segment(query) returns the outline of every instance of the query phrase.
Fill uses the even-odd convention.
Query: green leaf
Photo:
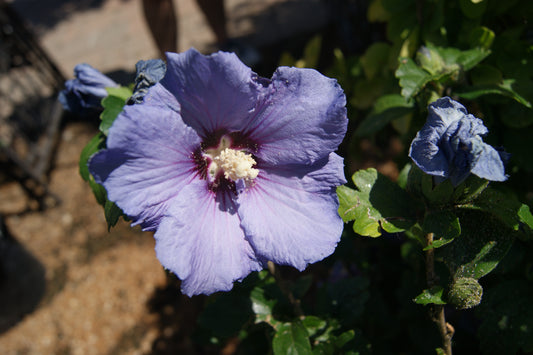
[[[484,354],[514,354],[519,353],[520,348],[524,353],[530,353],[533,349],[533,288],[530,283],[524,280],[510,280],[501,282],[494,287],[485,291],[482,302],[476,311],[476,314],[482,322],[478,330],[478,337],[480,341],[481,349]]]
[[[118,221],[120,217],[124,215],[123,211],[113,202],[109,201],[106,196],[106,200],[104,206],[104,213],[108,227],[108,231],[117,224]]]
[[[122,210],[114,203],[107,199],[107,193],[105,189],[102,185],[96,183],[90,173],[87,164],[91,156],[105,147],[106,136],[101,132],[92,138],[82,151],[79,163],[79,173],[84,180],[88,182],[98,203],[104,207],[104,213],[108,226],[108,230],[112,227],[116,225],[120,217],[124,215]]]
[[[304,63],[305,61],[305,67],[310,68],[315,68],[317,67],[320,55],[322,42],[322,36],[318,35],[309,40],[309,41],[304,49],[303,58]]]
[[[440,54],[443,58],[447,66],[451,67],[455,65],[459,65],[463,71],[467,71],[471,69],[483,60],[490,55],[491,51],[481,48],[476,48],[464,51],[462,51],[456,48],[449,47],[447,48],[435,47]]]
[[[434,235],[433,243],[425,248],[424,251],[432,248],[438,248],[452,242],[455,238],[461,234],[461,229],[458,217],[450,211],[442,210],[434,211],[426,215],[423,222],[422,227],[425,233],[433,233]]]
[[[360,137],[368,136],[378,131],[388,124],[392,120],[399,118],[413,112],[414,102],[408,102],[400,95],[392,94],[380,97],[376,102],[370,115],[365,118],[356,131],[356,135]]]
[[[528,230],[528,234],[533,234],[533,216],[528,205],[522,204],[519,209],[517,214],[519,218],[519,221],[524,225],[528,227],[526,227]]]
[[[503,81],[503,76],[500,70],[493,66],[485,64],[479,64],[471,70],[469,74],[471,82],[472,82],[473,86],[488,85],[500,85]]]
[[[336,337],[335,342],[335,346],[340,349],[341,348],[347,343],[355,337],[355,333],[354,330],[349,330],[345,332]]]
[[[330,342],[334,336],[333,333],[338,330],[341,326],[338,321],[337,319],[333,318],[328,320],[328,323],[326,328],[321,334],[316,337],[315,336],[314,343],[318,342],[323,344],[326,343]]]
[[[107,193],[105,189],[102,185],[98,184],[94,181],[94,177],[90,176],[90,180],[88,181],[89,185],[91,188],[95,197],[95,198],[99,205],[105,207],[105,206],[107,199]]]
[[[312,354],[311,345],[309,341],[307,331],[301,322],[297,321],[290,323],[284,323],[280,325],[273,339],[272,343],[273,353],[276,355],[307,355]]]
[[[90,181],[91,177],[87,164],[90,157],[97,152],[105,147],[105,142],[106,138],[101,132],[92,138],[83,149],[80,156],[79,165],[79,172],[84,181]]]
[[[372,107],[377,99],[386,93],[391,91],[396,85],[395,80],[391,77],[378,76],[371,80],[363,77],[355,79],[355,83],[353,87],[353,94],[349,99],[350,104],[357,108],[364,110]]]
[[[407,180],[405,189],[411,194],[417,198],[423,198],[423,193],[422,182],[425,178],[426,174],[415,164],[410,164],[410,168],[407,176]],[[432,185],[432,180],[431,183]]]
[[[506,102],[504,107],[502,104],[500,119],[507,127],[522,130],[526,129],[529,127],[533,127],[533,113],[532,109],[525,106],[515,101]],[[523,151],[529,152],[526,146],[522,146],[521,149]],[[515,152],[511,155],[515,158]],[[533,90],[533,84],[532,87]]]
[[[327,322],[324,320],[318,317],[314,316],[306,316],[306,317],[302,319],[302,323],[305,328],[307,331],[309,337],[311,337],[315,335],[320,331],[321,331],[327,326]]]
[[[467,209],[481,210],[490,214],[494,217],[498,219],[511,229],[518,232],[524,222],[531,228],[531,214],[528,215],[529,208],[521,203],[513,196],[494,189],[485,189],[477,199],[470,203],[457,206],[458,208]]]
[[[363,70],[367,79],[372,79],[384,71],[387,66],[389,55],[391,48],[390,44],[383,42],[376,42],[368,48],[360,59]]]
[[[434,181],[433,176],[424,173],[422,177],[422,182],[421,186],[423,195],[429,203],[431,205],[439,206],[440,205],[447,205],[451,203],[453,196],[454,187],[449,179],[446,180],[438,184],[434,185],[433,182]]]
[[[426,71],[417,66],[413,60],[409,58],[399,58],[399,66],[396,71],[395,75],[399,80],[399,84],[402,89],[400,94],[407,99],[409,99],[416,95],[423,87],[432,80],[432,76]]]
[[[132,94],[132,91],[128,87],[124,87],[112,87],[106,88],[107,93],[108,91],[108,96],[102,100],[102,105],[104,109],[100,116],[101,122],[99,129],[103,133],[107,136],[109,129],[116,118],[122,110],[127,101]]]
[[[381,0],[373,0],[375,1],[371,1],[368,7],[367,16],[368,21],[372,23],[373,22],[386,22],[390,19],[390,15],[384,8]]]
[[[417,61],[421,67],[432,75],[437,75],[443,72],[446,66],[442,57],[438,52],[434,46],[428,44],[428,47],[423,46],[417,51],[416,56]]]
[[[339,214],[345,223],[354,220],[358,215],[358,209],[360,202],[359,203],[358,191],[355,190],[343,185],[337,188],[337,194],[339,198],[340,205],[339,210]]]
[[[469,39],[470,47],[480,47],[485,49],[489,49],[491,47],[495,37],[495,33],[488,28],[483,26],[479,26],[470,32]]]
[[[356,332],[351,329],[342,333],[339,335],[335,335],[334,332],[339,327],[334,325],[329,327],[324,334],[325,335],[318,338],[313,342],[313,355],[324,355],[347,354],[360,355],[369,353],[365,347],[365,341],[359,331],[357,332],[358,338],[355,344],[350,344],[349,351],[343,351],[343,347],[349,342],[353,340],[356,336]]]
[[[100,150],[105,148],[105,144],[106,138],[102,133],[99,133],[93,137],[83,149],[80,155],[79,167],[79,171],[80,175],[84,180],[88,182],[98,203],[102,206],[106,206],[107,197],[107,193],[104,187],[96,183],[92,175],[90,174],[87,163],[91,156]]]
[[[397,182],[399,186],[403,189],[406,189],[407,187],[408,181],[408,177],[410,172],[412,168],[412,164],[411,163],[407,163],[402,169],[399,174]]]
[[[250,297],[252,304],[252,309],[256,316],[256,323],[265,322],[271,324],[274,320],[272,317],[272,313],[273,309],[277,302],[277,299],[270,299],[266,296],[264,288],[259,287],[255,287],[251,292]]]
[[[453,192],[453,200],[455,204],[469,203],[473,201],[478,198],[489,185],[490,181],[480,178],[475,175],[471,174],[467,179],[456,187]]]
[[[463,278],[470,278],[479,279],[492,271],[505,256],[512,245],[517,233],[490,214],[482,211],[470,210],[456,210],[461,224],[461,233],[460,237],[455,238],[454,242],[437,249],[436,255],[446,263],[454,279]]]
[[[119,98],[125,102],[126,101],[130,98],[132,94],[132,90],[128,87],[124,86],[121,86],[117,87],[107,87],[106,90],[107,91],[109,96],[111,96]]]
[[[355,173],[352,177],[353,182],[358,190],[354,190],[342,185],[337,190],[340,202],[339,213],[345,222],[354,220],[353,230],[360,235],[375,237],[381,236],[382,230],[390,233],[394,233],[403,231],[411,226],[415,223],[415,203],[407,193],[406,191],[402,189],[376,170],[372,168],[365,170],[361,170]],[[393,200],[390,196],[394,196]]]
[[[416,29],[418,25],[416,14],[416,10],[414,5],[414,1],[405,1],[383,0],[383,6],[391,15],[390,19],[387,25],[387,37],[391,42],[396,43],[405,39],[413,32],[417,32]],[[414,39],[410,38],[412,42]]]
[[[467,99],[472,100],[484,95],[494,94],[507,97],[512,99],[528,108],[532,108],[532,103],[525,98],[515,91],[514,91],[512,86],[515,81],[514,79],[505,79],[501,84],[483,85],[476,85],[469,87],[463,88],[455,92],[458,96]]]
[[[425,290],[413,300],[415,303],[424,305],[431,304],[435,304],[442,305],[447,303],[443,299],[443,295],[444,289],[440,286],[434,286],[431,288]]]

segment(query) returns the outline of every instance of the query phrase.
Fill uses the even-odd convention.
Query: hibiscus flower
[[[182,291],[189,296],[231,290],[234,281],[241,280],[253,271],[261,270],[268,261],[301,269],[330,255],[334,250],[342,232],[343,223],[337,212],[338,202],[336,187],[345,183],[342,158],[334,153],[345,135],[347,123],[344,93],[335,80],[326,77],[314,70],[279,67],[271,79],[260,78],[233,54],[220,52],[206,57],[192,49],[182,54],[167,53],[167,70],[163,79],[149,90],[141,104],[126,106],[110,128],[106,149],[95,154],[89,162],[89,168],[96,181],[106,188],[109,199],[117,204],[132,221],[147,230],[155,231],[156,254],[163,266],[176,274],[182,281]]]

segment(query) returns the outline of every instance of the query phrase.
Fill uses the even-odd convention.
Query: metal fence
[[[57,99],[58,92],[62,89],[65,79],[18,15],[4,0],[0,0],[0,163],[2,167],[2,179],[13,178],[19,182],[32,198],[39,202],[39,208],[45,207],[49,197],[56,198],[48,191],[47,180],[57,140],[63,110]]]

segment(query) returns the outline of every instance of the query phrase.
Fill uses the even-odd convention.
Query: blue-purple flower
[[[347,123],[344,93],[335,80],[326,77],[314,70],[279,67],[271,79],[258,77],[233,54],[221,52],[205,57],[193,49],[182,54],[168,53],[166,77],[149,89],[142,103],[125,107],[110,129],[106,149],[94,155],[89,162],[89,167],[97,182],[103,184],[112,200],[137,224],[147,230],[155,230],[156,253],[163,266],[177,274],[182,281],[182,290],[186,295],[205,294],[231,289],[234,281],[241,280],[251,272],[262,269],[267,261],[303,269],[309,264],[321,260],[333,252],[342,232],[343,223],[337,212],[338,206],[336,187],[345,183],[342,158],[334,153],[345,135]]]
[[[429,105],[429,114],[426,123],[417,134],[410,147],[409,155],[418,167],[427,174],[436,176],[443,179],[449,178],[455,187],[466,179],[471,173],[485,179],[493,181],[503,181],[507,179],[505,173],[504,162],[507,158],[507,153],[498,150],[483,142],[482,137],[488,133],[488,129],[484,125],[482,120],[468,113],[464,106],[448,97],[443,97]]]
[[[118,84],[102,73],[88,64],[83,63],[75,66],[74,71],[75,79],[67,80],[65,84],[65,89],[60,92],[59,96],[59,100],[62,104],[64,108],[72,112],[79,113],[86,109],[102,107],[100,103],[103,98],[107,97],[106,87],[116,87]]]

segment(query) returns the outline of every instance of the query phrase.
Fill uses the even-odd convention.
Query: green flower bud
[[[435,49],[431,47],[422,46],[416,53],[416,58],[419,64],[427,71],[433,75],[437,75],[443,71],[445,67],[445,63],[443,59],[439,53]]]
[[[452,285],[450,290],[448,294],[448,302],[453,305],[458,309],[466,309],[474,307],[478,305],[481,301],[483,293],[482,287],[475,278],[469,278],[461,277],[456,279]]]

